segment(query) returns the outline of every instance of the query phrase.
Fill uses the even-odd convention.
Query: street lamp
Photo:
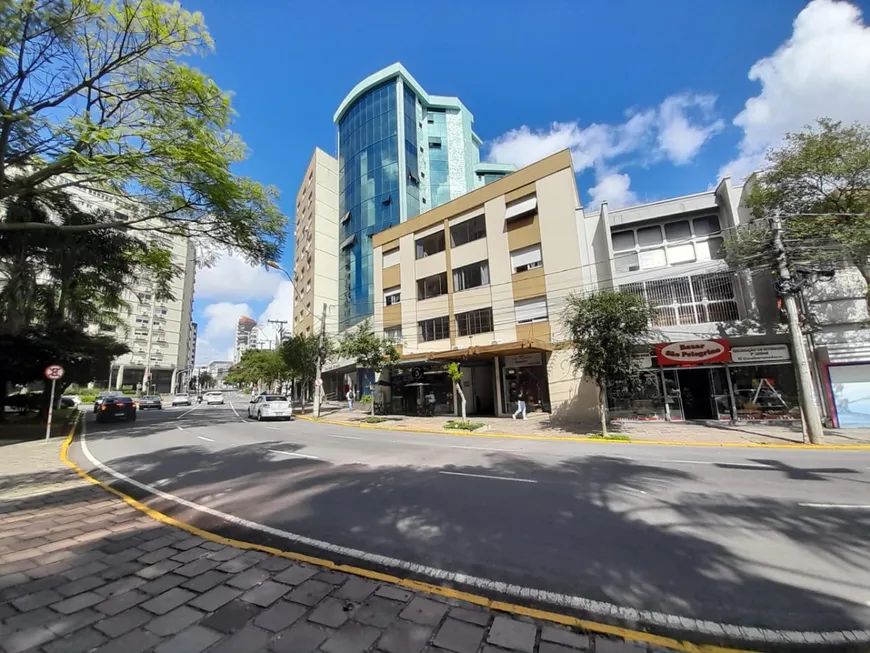
[[[270,260],[271,261],[266,261],[265,266],[269,268],[277,270],[285,274],[289,281],[293,282],[293,278],[291,274],[279,264],[277,262]]]

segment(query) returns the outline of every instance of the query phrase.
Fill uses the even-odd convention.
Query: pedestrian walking
[[[522,419],[527,420],[526,397],[525,391],[523,387],[520,387],[517,394],[517,410],[512,416],[513,419],[516,419],[519,414],[522,414]]]
[[[346,398],[348,403],[348,407],[349,411],[353,411],[353,406],[354,396],[353,389],[351,386],[346,393]]]

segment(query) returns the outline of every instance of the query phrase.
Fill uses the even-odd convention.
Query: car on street
[[[158,395],[147,395],[140,398],[138,403],[138,407],[140,410],[149,409],[155,409],[162,410],[162,398]]]
[[[60,407],[77,407],[82,403],[80,395],[62,395],[60,398]]]
[[[93,412],[96,413],[98,412],[102,404],[107,401],[112,400],[117,397],[125,396],[119,392],[105,392],[107,393],[102,393],[97,396],[94,402]]]
[[[292,420],[292,406],[285,395],[267,394],[262,394],[252,399],[247,408],[249,417],[260,421],[266,419],[275,419]]]
[[[216,391],[211,391],[204,394],[204,402],[209,405],[215,404],[222,405],[224,404],[224,396],[222,392]]]
[[[99,422],[117,420],[136,421],[137,407],[132,398],[125,396],[112,396],[104,398],[96,412],[96,421]]]
[[[182,405],[187,406],[191,406],[192,402],[190,396],[186,394],[180,394],[174,396],[172,400],[172,406],[180,406]]]

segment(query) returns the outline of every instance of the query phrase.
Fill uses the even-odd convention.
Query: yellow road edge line
[[[570,627],[580,628],[589,632],[620,637],[627,640],[668,648],[685,653],[754,653],[745,649],[736,649],[711,645],[701,645],[634,630],[492,599],[460,590],[443,587],[344,564],[340,564],[329,560],[245,541],[220,536],[164,514],[147,506],[134,498],[93,477],[69,458],[68,451],[73,441],[79,418],[77,416],[61,448],[60,459],[86,481],[118,497],[133,508],[161,523],[181,529],[210,541],[243,549],[260,551],[296,561],[315,565],[361,577],[400,586],[415,591],[420,591],[467,602],[492,610],[521,615]]]
[[[616,440],[577,436],[569,436],[565,437],[538,435],[504,434],[492,432],[457,432],[434,428],[428,430],[424,429],[384,426],[377,424],[367,424],[355,422],[330,420],[297,414],[297,418],[318,423],[395,432],[443,435],[458,437],[480,437],[558,442],[578,442],[600,444],[651,445],[681,447],[747,448],[791,449],[804,450],[838,450],[842,451],[859,450],[870,450],[870,445],[831,445],[756,443],[752,442],[742,443],[729,442],[725,443],[668,441],[664,440]]]

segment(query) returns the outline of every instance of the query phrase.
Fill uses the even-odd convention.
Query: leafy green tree
[[[466,398],[461,386],[462,374],[460,367],[460,363],[456,362],[450,362],[447,367],[447,373],[454,385],[455,390],[461,401],[461,407],[462,421],[467,422],[466,411]]]
[[[608,385],[617,385],[629,391],[637,387],[641,381],[636,357],[636,348],[648,342],[651,334],[650,324],[655,312],[641,296],[625,292],[606,291],[586,296],[572,295],[568,298],[563,318],[569,333],[569,344],[573,349],[571,360],[575,369],[598,384],[598,411],[602,434],[607,435],[606,390]]]
[[[354,329],[346,331],[339,343],[338,350],[340,356],[354,359],[359,367],[370,370],[374,376],[375,385],[379,381],[381,372],[396,365],[401,357],[392,339],[377,335],[372,328],[370,320],[365,320]],[[371,414],[374,415],[374,401],[372,401]]]
[[[331,355],[333,347],[332,341],[327,337],[314,334],[295,334],[289,338],[283,341],[279,350],[290,377],[299,381],[304,387],[308,387],[316,376],[318,357],[323,364]],[[301,399],[304,410],[304,392]]]
[[[844,258],[857,267],[867,284],[870,298],[870,126],[858,124],[850,125],[824,118],[800,132],[787,134],[782,145],[767,154],[767,166],[747,195],[745,203],[755,219],[752,225],[739,229],[726,244],[726,259],[733,268],[769,271],[777,268],[770,217],[780,217],[782,225],[782,237],[789,265],[834,266]]]
[[[187,11],[179,3],[156,0],[116,0],[108,3],[89,0],[4,0],[0,8],[0,202],[23,196],[36,197],[71,188],[93,189],[116,197],[119,210],[89,224],[60,224],[50,221],[0,219],[0,231],[79,233],[102,230],[153,231],[199,237],[243,252],[258,263],[277,258],[283,241],[286,220],[276,205],[277,191],[235,174],[231,168],[246,157],[246,145],[230,130],[233,114],[229,97],[214,81],[188,63],[214,48],[200,13]]]
[[[230,369],[226,378],[227,382],[239,385],[243,384],[248,385],[256,384],[263,386],[271,387],[277,382],[284,382],[290,379],[290,373],[279,351],[273,350],[251,350],[244,351],[239,362]]]
[[[201,371],[197,377],[197,390],[200,391],[204,389],[208,389],[214,385],[215,381],[214,377],[207,371]]]

